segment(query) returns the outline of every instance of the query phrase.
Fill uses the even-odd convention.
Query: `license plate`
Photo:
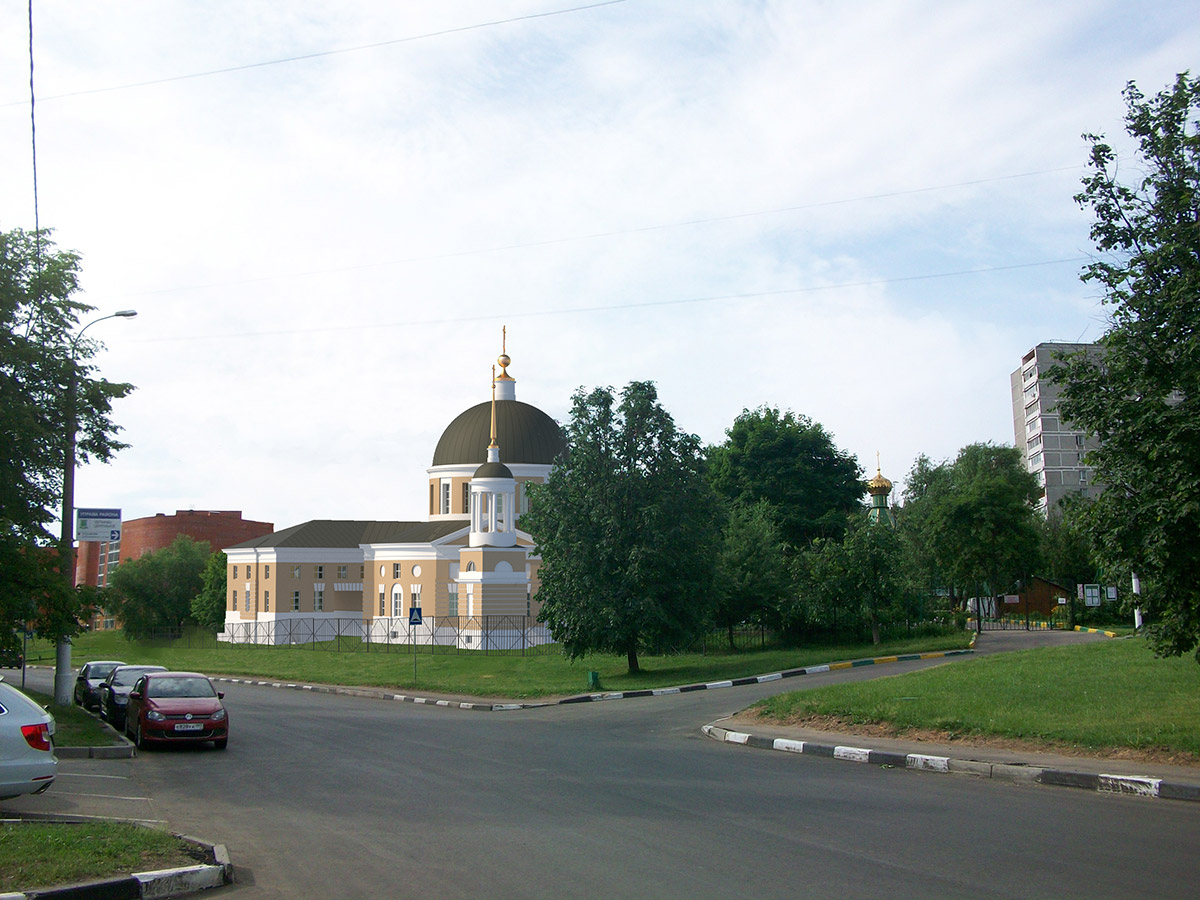
[[[179,723],[174,726],[174,731],[200,731],[204,729],[204,723]]]

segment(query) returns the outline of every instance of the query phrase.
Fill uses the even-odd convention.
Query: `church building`
[[[225,640],[260,643],[300,643],[353,635],[372,641],[389,641],[404,635],[419,642],[456,643],[466,650],[481,647],[485,618],[508,617],[512,623],[534,620],[540,610],[537,598],[539,558],[532,553],[533,539],[519,528],[519,518],[528,508],[527,485],[544,482],[567,443],[559,425],[543,411],[516,399],[515,381],[507,372],[511,359],[503,351],[492,379],[492,397],[462,412],[448,425],[437,444],[427,471],[429,504],[427,518],[419,521],[313,520],[228,547]],[[419,619],[419,633],[409,629]]]

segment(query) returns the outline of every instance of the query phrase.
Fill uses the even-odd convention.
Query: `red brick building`
[[[76,557],[76,585],[105,586],[109,572],[121,563],[167,547],[180,535],[186,535],[197,541],[207,541],[213,551],[274,533],[273,523],[245,520],[240,511],[180,510],[173,515],[159,513],[155,516],[123,521],[120,542],[79,542]]]

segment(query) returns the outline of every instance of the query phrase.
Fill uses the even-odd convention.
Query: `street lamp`
[[[64,443],[63,489],[61,517],[60,560],[64,570],[68,593],[75,589],[74,522],[74,488],[76,461],[78,381],[77,349],[83,334],[93,325],[111,318],[133,318],[138,313],[130,309],[97,318],[85,325],[70,341]],[[71,644],[68,636],[61,635],[57,638],[54,689],[54,703],[67,706],[71,701],[72,689],[71,674]]]

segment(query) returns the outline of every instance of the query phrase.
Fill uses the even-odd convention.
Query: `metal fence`
[[[435,653],[481,652],[488,654],[532,655],[558,651],[546,625],[529,616],[428,617],[419,625],[411,625],[407,617],[363,619],[343,617],[290,618],[274,620],[227,623],[224,630],[215,634],[195,629],[163,629],[150,634],[151,640],[168,642],[175,646],[190,648],[244,648],[270,646],[329,652]]]
[[[984,618],[978,623],[978,631],[1031,630],[1061,630],[1069,628],[1069,618],[1068,613],[1065,609],[1060,612],[1056,610],[1052,615],[1048,616],[1037,613],[1016,613]]]

